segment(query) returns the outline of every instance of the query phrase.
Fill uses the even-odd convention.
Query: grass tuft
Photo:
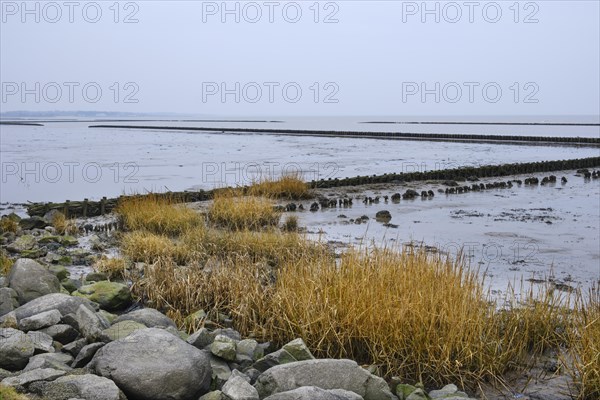
[[[78,233],[78,229],[73,219],[68,219],[62,212],[58,212],[53,215],[51,223],[56,230],[58,234],[63,235],[73,235]]]
[[[191,228],[202,225],[203,219],[201,215],[195,211],[178,203],[177,198],[154,195],[138,196],[128,197],[121,201],[117,207],[116,211],[122,219],[126,228],[133,231],[142,230],[157,234],[172,235],[177,235],[182,233]]]
[[[580,298],[576,307],[575,318],[575,328],[571,331],[571,340],[574,359],[573,363],[572,374],[579,387],[579,400],[594,400],[600,398],[600,288],[596,288],[590,292],[587,300]]]
[[[0,234],[9,232],[16,233],[18,230],[19,226],[18,222],[14,220],[14,219],[7,216],[3,216],[0,220]]]
[[[252,196],[261,196],[274,199],[297,200],[307,199],[312,197],[311,193],[307,184],[302,179],[301,174],[291,174],[275,179],[266,179],[255,183],[249,187],[248,194]]]
[[[220,195],[215,195],[214,201],[208,212],[208,217],[210,222],[217,226],[233,230],[258,230],[267,227],[277,226],[282,212],[276,210],[270,200],[259,197],[237,197],[230,195],[222,191]]]
[[[14,264],[14,260],[9,257],[4,250],[5,249],[1,249],[0,252],[0,275],[3,276],[8,276],[8,273],[9,274],[13,264]]]
[[[14,388],[0,384],[0,400],[28,400],[28,397],[25,396],[18,393]]]
[[[96,261],[93,265],[94,270],[98,272],[104,273],[109,279],[124,279],[127,274],[127,264],[125,260],[121,258],[110,258],[103,256]]]

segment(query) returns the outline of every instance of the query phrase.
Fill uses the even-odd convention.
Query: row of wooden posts
[[[395,173],[349,178],[312,181],[308,183],[311,188],[326,188],[346,186],[358,186],[367,184],[422,181],[433,180],[454,180],[463,181],[467,178],[472,176],[480,178],[493,177],[574,169],[600,167],[600,157],[590,157],[592,158],[497,165],[490,165],[478,167],[467,167],[452,169],[404,173]],[[58,210],[70,217],[90,217],[103,215],[111,212],[122,201],[128,198],[151,195],[156,197],[169,199],[185,203],[209,200],[213,198],[213,190],[206,191],[205,190],[194,191],[151,193],[144,195],[122,196],[115,198],[104,197],[98,201],[91,201],[87,198],[82,201],[73,201],[67,200],[63,203],[33,203],[26,205],[29,216],[42,216],[52,210]]]

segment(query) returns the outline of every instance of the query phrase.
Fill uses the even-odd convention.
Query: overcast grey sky
[[[600,111],[600,1],[426,1],[307,1],[205,2],[201,1],[69,2],[27,2],[2,0],[0,72],[2,85],[1,111],[26,110],[98,110],[132,112],[168,112],[219,115],[598,115]]]

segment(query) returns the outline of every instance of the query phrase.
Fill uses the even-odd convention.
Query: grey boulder
[[[272,395],[263,400],[362,400],[363,397],[353,392],[338,389],[330,390],[325,390],[317,387],[309,386],[305,386],[293,390]]]
[[[134,321],[144,325],[147,327],[172,327],[176,328],[176,324],[169,318],[167,316],[156,310],[151,308],[146,308],[142,309],[136,310],[120,316],[113,322],[116,323],[126,321]]]
[[[13,266],[8,277],[8,286],[17,292],[19,304],[24,304],[36,298],[52,293],[56,293],[60,292],[61,288],[60,282],[56,276],[50,272],[40,264],[33,260],[29,259],[18,259]]]
[[[46,311],[55,310],[59,311],[62,316],[69,314],[75,314],[80,305],[85,305],[93,310],[92,304],[89,300],[60,293],[54,293],[39,297],[21,306],[14,310],[17,320],[20,320]]]
[[[353,361],[345,360],[321,359],[323,360],[308,360],[279,365],[269,369],[260,375],[255,385],[261,398],[270,396],[277,393],[290,391],[303,386],[314,386],[325,390],[340,389],[353,392],[361,396],[366,400],[387,400],[398,399],[391,392],[386,382],[381,378],[371,374]]]
[[[20,386],[26,386],[32,382],[49,380],[53,380],[58,378],[66,374],[66,371],[49,368],[44,368],[42,369],[36,369],[25,372],[16,376],[6,378],[1,382],[3,385],[15,387]]]
[[[42,393],[45,399],[54,400],[66,400],[74,398],[89,400],[125,400],[124,396],[114,382],[106,378],[90,374],[74,375],[64,376],[54,381],[49,383],[43,388]]]
[[[18,330],[10,328],[0,329],[0,368],[6,369],[11,371],[22,370],[27,364],[30,357],[34,355],[35,348],[30,338],[24,333]]]
[[[200,396],[208,391],[211,378],[211,366],[208,358],[203,352],[163,329],[155,328],[146,328],[134,332],[125,338],[108,343],[98,351],[88,366],[90,370],[115,382],[120,389],[131,399],[160,400],[196,400]]]
[[[50,310],[25,318],[24,318],[19,321],[19,329],[23,331],[38,330],[49,326],[54,325],[59,323],[62,317],[59,311],[55,310]]]

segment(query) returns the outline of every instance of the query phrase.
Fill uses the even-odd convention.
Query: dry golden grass
[[[8,256],[5,252],[3,248],[0,251],[0,275],[3,276],[7,276],[9,273],[14,262],[14,260],[9,257]]]
[[[257,230],[265,227],[276,226],[279,222],[281,212],[277,211],[271,201],[263,198],[250,196],[246,197],[237,197],[230,195],[222,191],[220,195],[215,195],[214,201],[208,212],[209,221],[217,226],[233,230],[242,230],[246,229]]]
[[[51,221],[52,225],[56,230],[57,233],[61,235],[73,235],[78,233],[78,229],[73,219],[68,219],[63,213],[57,212],[53,216]]]
[[[296,200],[311,198],[312,196],[308,186],[302,179],[301,174],[291,174],[275,179],[265,179],[252,184],[248,189],[248,194],[252,196],[260,196],[277,199]]]
[[[144,230],[152,233],[170,235],[177,235],[189,229],[203,224],[203,218],[199,213],[178,203],[177,199],[150,194],[150,195],[128,197],[121,201],[116,210],[122,219],[127,229],[134,231],[137,230]]]
[[[127,274],[127,264],[125,260],[121,258],[109,258],[103,256],[96,261],[93,265],[94,270],[104,273],[110,279],[124,279]]]
[[[574,359],[572,373],[575,381],[579,385],[579,400],[595,400],[600,398],[600,288],[597,288],[590,292],[588,299],[580,298],[575,310],[575,329],[571,331],[571,341]]]
[[[11,218],[6,216],[3,216],[0,220],[0,233],[4,233],[9,232],[16,233],[19,227],[18,222]]]
[[[289,232],[296,232],[298,229],[298,217],[293,215],[291,215],[287,217],[286,218],[283,225],[283,230]]]
[[[194,256],[188,248],[177,243],[168,237],[145,231],[133,231],[125,234],[121,241],[121,249],[122,255],[131,261],[136,262],[154,263],[157,259],[168,259],[178,264],[183,265],[193,260]]]

